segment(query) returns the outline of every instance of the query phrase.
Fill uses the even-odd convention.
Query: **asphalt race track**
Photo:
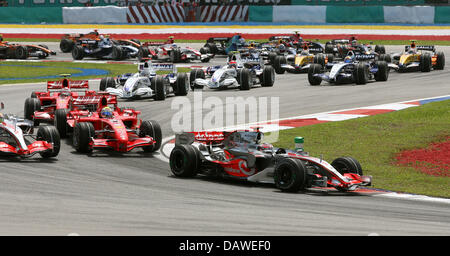
[[[126,154],[97,151],[90,155],[76,153],[69,140],[64,140],[59,156],[54,161],[44,161],[38,156],[25,160],[0,158],[0,235],[64,235],[75,233],[82,235],[331,235],[450,235],[450,213],[448,204],[370,196],[366,194],[315,191],[293,194],[282,193],[272,186],[202,178],[188,179],[175,178],[171,175],[168,163],[162,161],[151,154],[145,154],[138,149]],[[310,87],[306,74],[277,74],[274,88],[256,88],[249,91],[229,90],[217,91],[205,90],[202,97],[213,96],[218,97],[224,101],[225,97],[279,97],[280,109],[280,118],[337,110],[397,102],[449,94],[450,47],[436,47],[444,50],[447,57],[446,70],[427,73],[391,73],[388,82],[375,82],[364,85],[331,86],[324,83],[320,86]],[[132,106],[142,111],[141,119],[156,119],[162,126],[164,137],[172,135],[171,118],[178,110],[170,108],[175,96],[160,102],[145,100],[121,102],[121,106]],[[24,101],[34,90],[45,90],[45,84],[35,84],[0,85],[0,100],[6,104],[5,112],[23,116]],[[402,46],[388,47],[386,51],[401,50]],[[98,89],[98,80],[91,84],[94,89]],[[188,98],[193,100],[193,94],[189,93]]]

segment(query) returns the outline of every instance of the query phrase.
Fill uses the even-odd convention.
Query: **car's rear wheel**
[[[364,84],[366,84],[368,80],[368,75],[369,69],[368,71],[368,66],[363,63],[358,63],[355,68],[354,73],[355,83],[359,85]]]
[[[69,110],[67,109],[56,109],[55,112],[54,120],[54,124],[59,133],[61,138],[65,138],[67,137],[68,129],[67,119],[67,115],[69,112]]]
[[[149,56],[149,52],[150,52],[148,48],[146,47],[140,47],[138,53],[138,60],[141,61],[145,58],[147,58]]]
[[[53,148],[51,151],[45,152],[40,153],[41,157],[45,158],[56,157],[59,153],[61,144],[60,141],[60,136],[57,129],[53,126],[49,125],[45,125],[47,126],[43,126],[39,127],[37,134],[37,138],[36,136],[37,141],[45,141],[53,144]]]
[[[318,64],[311,64],[308,70],[308,80],[311,86],[312,85],[320,85],[322,80],[322,78],[316,75],[322,73],[322,65]]]
[[[84,48],[82,46],[78,45],[76,45],[72,50],[72,56],[74,60],[82,60],[84,57]]]
[[[445,56],[443,52],[437,52],[436,64],[434,68],[434,69],[439,70],[443,70],[445,65]]]
[[[114,78],[112,77],[104,77],[106,78],[102,78],[100,82],[99,90],[101,91],[105,91],[107,87],[108,88],[114,88],[115,86]]]
[[[153,145],[143,147],[144,152],[153,152],[159,150],[161,146],[162,138],[162,132],[159,123],[153,120],[146,120],[148,121],[143,121],[139,129],[139,136],[141,137],[148,136],[152,137],[155,142]]]
[[[77,152],[86,153],[92,152],[92,147],[89,145],[91,140],[95,135],[95,130],[93,124],[89,122],[81,122],[76,124],[74,129],[73,136],[73,144]]]
[[[166,96],[166,90],[163,77],[159,75],[158,75],[154,78],[155,80],[155,86],[154,88],[155,90],[154,95],[155,93],[154,99],[160,101],[165,100]]]
[[[63,53],[66,53],[72,51],[72,50],[74,46],[74,42],[72,40],[66,39],[62,39],[60,43],[60,48]]]
[[[124,54],[121,46],[119,46],[115,45],[114,47],[113,45],[112,52],[112,59],[116,60],[120,60],[122,59]]]
[[[430,72],[432,67],[432,63],[431,56],[429,53],[425,53],[420,57],[420,61],[419,65],[421,72]]]
[[[325,55],[320,53],[316,55],[315,55],[313,59],[313,63],[320,64],[323,68],[325,65]]]
[[[176,82],[175,95],[178,96],[185,96],[188,94],[189,88],[189,81],[186,73],[179,73],[177,76]]]
[[[271,66],[265,66],[261,75],[262,81],[261,80],[261,85],[264,87],[272,87],[274,83],[275,79],[275,72],[273,67]]]
[[[275,167],[274,174],[274,180],[276,187],[285,192],[296,192],[302,190],[306,188],[306,168],[302,161],[297,159],[291,158],[285,158],[278,162]]]
[[[39,125],[39,121],[38,120],[34,120],[33,116],[35,111],[37,111],[41,109],[41,103],[39,99],[37,98],[28,98],[25,100],[24,109],[24,115],[25,119],[31,120],[34,121],[34,125],[36,126]]]
[[[18,46],[15,50],[15,58],[20,59],[27,59],[28,57],[28,48],[25,46]]]
[[[169,158],[170,166],[172,172],[175,176],[180,177],[192,177],[196,175],[197,171],[200,166],[200,153],[194,146],[190,145],[180,144],[182,145],[176,145],[172,151]]]
[[[274,59],[273,66],[277,74],[283,74],[285,73],[285,69],[281,67],[282,65],[287,63],[285,56],[276,56]]]
[[[387,81],[388,79],[389,74],[389,70],[387,62],[383,61],[376,61],[375,63],[378,68],[378,70],[375,74],[375,80],[378,81]]]

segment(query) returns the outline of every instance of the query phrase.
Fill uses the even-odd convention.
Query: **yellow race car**
[[[409,46],[405,46],[405,52],[392,55],[392,63],[389,64],[389,67],[396,70],[400,72],[410,71],[414,71],[429,72],[433,69],[438,70],[443,70],[445,65],[445,56],[443,52],[437,52],[434,46],[424,46],[416,45],[416,40],[411,40],[411,44]]]

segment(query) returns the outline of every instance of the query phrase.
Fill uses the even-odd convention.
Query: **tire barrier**
[[[198,11],[200,12],[200,20],[198,21],[205,22],[227,22],[231,21],[240,22],[249,21],[249,7],[245,5],[243,6],[239,5],[223,6],[210,6],[203,6],[199,7]]]
[[[160,6],[157,5],[153,6],[131,6],[126,9],[127,23],[160,23],[181,22],[185,22],[185,12],[183,7],[174,5],[164,6]]]

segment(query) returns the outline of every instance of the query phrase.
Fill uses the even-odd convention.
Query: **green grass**
[[[82,71],[71,69],[69,68],[99,69],[107,70],[109,76],[116,76],[125,73],[133,73],[137,72],[137,65],[133,64],[112,64],[90,63],[53,62],[4,62],[5,65],[15,65],[13,66],[4,66],[0,65],[0,78],[23,78],[25,79],[13,80],[0,80],[0,84],[24,83],[43,82],[50,80],[56,80],[54,79],[28,79],[29,77],[59,75],[62,74],[74,74]],[[102,77],[94,75],[92,76],[86,76],[76,77],[76,79],[90,79]],[[178,68],[178,72],[189,72],[190,68]],[[30,67],[26,67],[27,65],[36,66],[43,66],[47,68]]]
[[[411,41],[407,40],[357,40],[363,43],[368,43],[372,42],[375,46],[376,44],[383,45],[409,45]],[[60,39],[56,38],[5,38],[4,41],[19,42],[60,42]],[[433,45],[450,46],[450,41],[426,40],[421,41],[417,41],[421,45]],[[207,40],[183,40],[179,39],[174,41],[177,43],[205,43]],[[246,38],[247,41],[264,42],[268,41],[268,39],[258,39]],[[141,42],[154,41],[158,41],[163,42],[168,39],[164,39],[154,40],[156,39],[148,40],[142,39]],[[303,38],[306,40],[316,41],[316,38]],[[323,40],[317,40],[322,43],[329,41],[329,40],[321,39]]]
[[[450,178],[426,175],[411,167],[396,166],[394,156],[403,150],[426,147],[433,142],[439,142],[450,136],[450,100],[445,101],[432,103],[395,112],[337,122],[331,122],[280,131],[280,138],[277,147],[294,148],[294,137],[301,136],[305,138],[305,150],[309,152],[311,156],[319,156],[323,154],[324,159],[330,162],[334,159],[341,156],[354,156],[363,166],[364,174],[373,176],[373,187],[378,188],[403,192],[450,198]]]

